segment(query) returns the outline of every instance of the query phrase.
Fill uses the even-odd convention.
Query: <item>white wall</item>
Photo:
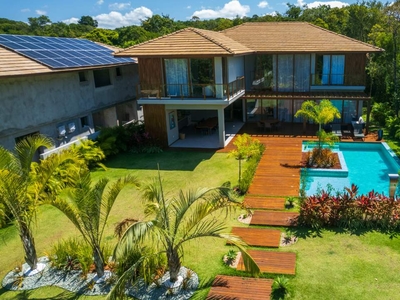
[[[237,77],[240,77],[245,75],[244,72],[244,56],[241,56],[237,57],[228,57],[227,61],[228,65],[228,83],[233,81],[237,79]]]
[[[168,145],[170,145],[174,142],[179,139],[179,130],[178,125],[177,110],[166,110],[166,124],[168,140]],[[173,126],[175,127],[171,128],[171,124],[175,125]],[[172,118],[173,120],[170,119]]]
[[[78,72],[69,72],[5,78],[0,78],[0,145],[9,149],[13,148],[15,138],[38,131],[56,139],[57,133],[57,126],[66,125],[71,122],[75,122],[77,130],[69,135],[68,140],[74,136],[81,134],[80,118],[87,116],[90,121],[92,120],[92,113],[115,106],[117,104],[132,101],[136,98],[136,88],[138,81],[137,65],[120,66],[122,76],[116,76],[116,67],[110,68],[111,86],[95,88],[92,70],[85,71],[87,78],[87,82],[80,82]]]

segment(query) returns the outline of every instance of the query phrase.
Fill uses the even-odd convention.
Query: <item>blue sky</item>
[[[196,16],[202,19],[210,19],[219,17],[232,18],[238,16],[252,16],[256,14],[260,16],[277,12],[284,13],[287,7],[286,3],[316,7],[322,4],[327,4],[333,7],[340,7],[356,2],[353,0],[347,2],[335,1],[317,1],[297,0],[293,1],[277,0],[202,0],[198,1],[190,0],[150,0],[128,1],[124,0],[120,2],[104,0],[0,0],[0,17],[15,20],[27,22],[28,17],[36,17],[42,15],[47,15],[53,23],[61,21],[67,23],[76,22],[82,15],[87,15],[91,16],[97,20],[100,28],[113,28],[132,25],[139,25],[140,21],[155,14],[162,14],[167,15],[176,20],[189,20],[192,16]]]

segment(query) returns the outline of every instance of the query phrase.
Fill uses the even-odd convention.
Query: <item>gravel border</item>
[[[46,264],[43,270],[31,276],[25,276],[26,272],[30,267],[25,263],[22,267],[22,271],[11,271],[5,276],[2,282],[2,286],[6,289],[15,291],[20,290],[30,290],[47,286],[56,286],[75,293],[92,296],[93,295],[107,295],[113,286],[105,280],[97,280],[96,273],[89,273],[85,279],[81,275],[82,271],[70,271],[68,272],[51,267],[51,264],[47,257],[42,257],[38,259],[38,263]],[[191,277],[185,280],[185,290],[181,286],[173,289],[169,289],[164,286],[164,282],[169,281],[169,271],[158,281],[158,286],[154,283],[148,286],[141,280],[133,287],[127,289],[126,294],[142,300],[165,299],[182,300],[190,298],[198,287],[199,283],[198,275],[191,270]],[[180,268],[179,275],[186,278],[190,270],[184,267]],[[106,278],[111,276],[111,272],[105,271]]]

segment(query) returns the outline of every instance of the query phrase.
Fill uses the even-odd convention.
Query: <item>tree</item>
[[[242,208],[242,204],[232,199],[230,188],[224,187],[192,190],[185,193],[181,190],[176,198],[166,199],[164,193],[160,176],[145,187],[143,195],[145,202],[145,213],[149,220],[136,222],[128,226],[117,247],[135,247],[139,244],[150,245],[156,255],[166,255],[168,268],[171,282],[176,282],[178,278],[178,273],[181,267],[185,244],[206,237],[222,238],[238,246],[242,252],[246,268],[256,274],[260,271],[258,267],[244,249],[244,243],[238,238],[228,233],[223,233],[227,228],[225,218],[221,217],[223,212],[227,218],[229,212],[236,208]],[[127,278],[126,274],[121,276],[113,290],[109,295],[109,299],[118,299],[117,291],[122,291]],[[130,269],[127,273],[136,274],[137,267]]]
[[[322,130],[322,125],[332,122],[336,118],[341,118],[340,112],[338,110],[331,102],[330,100],[322,99],[319,104],[311,100],[306,100],[308,101],[303,102],[301,108],[295,113],[295,117],[302,117],[306,120],[312,120],[320,126],[317,133],[318,139],[318,146],[321,150],[321,143],[323,139],[328,138],[324,130]]]
[[[37,254],[32,230],[32,226],[38,205],[44,201],[55,197],[65,186],[66,181],[60,175],[60,170],[66,167],[66,162],[79,162],[75,153],[67,151],[62,152],[59,154],[54,154],[38,163],[33,161],[38,149],[42,147],[52,147],[52,141],[47,137],[40,135],[36,135],[28,137],[16,144],[14,153],[0,146],[0,202],[4,203],[11,212],[14,218],[25,253],[25,260],[32,270],[36,269],[37,265]]]
[[[238,182],[240,187],[242,170],[241,164],[242,160],[247,159],[254,155],[260,151],[260,141],[258,140],[253,140],[250,135],[246,134],[242,134],[244,135],[238,135],[236,139],[233,144],[236,146],[236,149],[232,150],[229,154],[230,157],[233,157],[237,159],[239,164],[239,180]]]
[[[42,15],[39,17],[32,17],[28,18],[28,22],[30,26],[32,31],[42,30],[45,25],[50,24],[51,24],[51,21],[48,16]]]
[[[94,27],[98,27],[98,21],[94,19],[90,16],[83,16],[78,20],[78,24],[83,25],[91,26]]]
[[[98,278],[101,278],[104,274],[104,270],[105,262],[103,252],[101,246],[103,234],[110,212],[115,202],[117,197],[123,188],[128,184],[133,184],[138,185],[138,179],[128,176],[124,178],[120,179],[115,182],[106,190],[109,180],[105,178],[100,180],[92,187],[91,177],[88,171],[77,180],[76,184],[71,190],[67,197],[58,197],[50,203],[64,213],[68,219],[72,222],[82,235],[85,240],[92,248],[95,267]]]

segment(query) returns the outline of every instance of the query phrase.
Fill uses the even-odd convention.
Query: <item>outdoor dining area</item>
[[[210,134],[214,132],[218,127],[218,117],[211,117],[204,120],[199,121],[195,126],[196,131],[198,131],[204,134]]]
[[[262,131],[271,131],[278,130],[282,125],[280,120],[275,118],[270,118],[272,119],[266,119],[257,121],[257,128]]]

